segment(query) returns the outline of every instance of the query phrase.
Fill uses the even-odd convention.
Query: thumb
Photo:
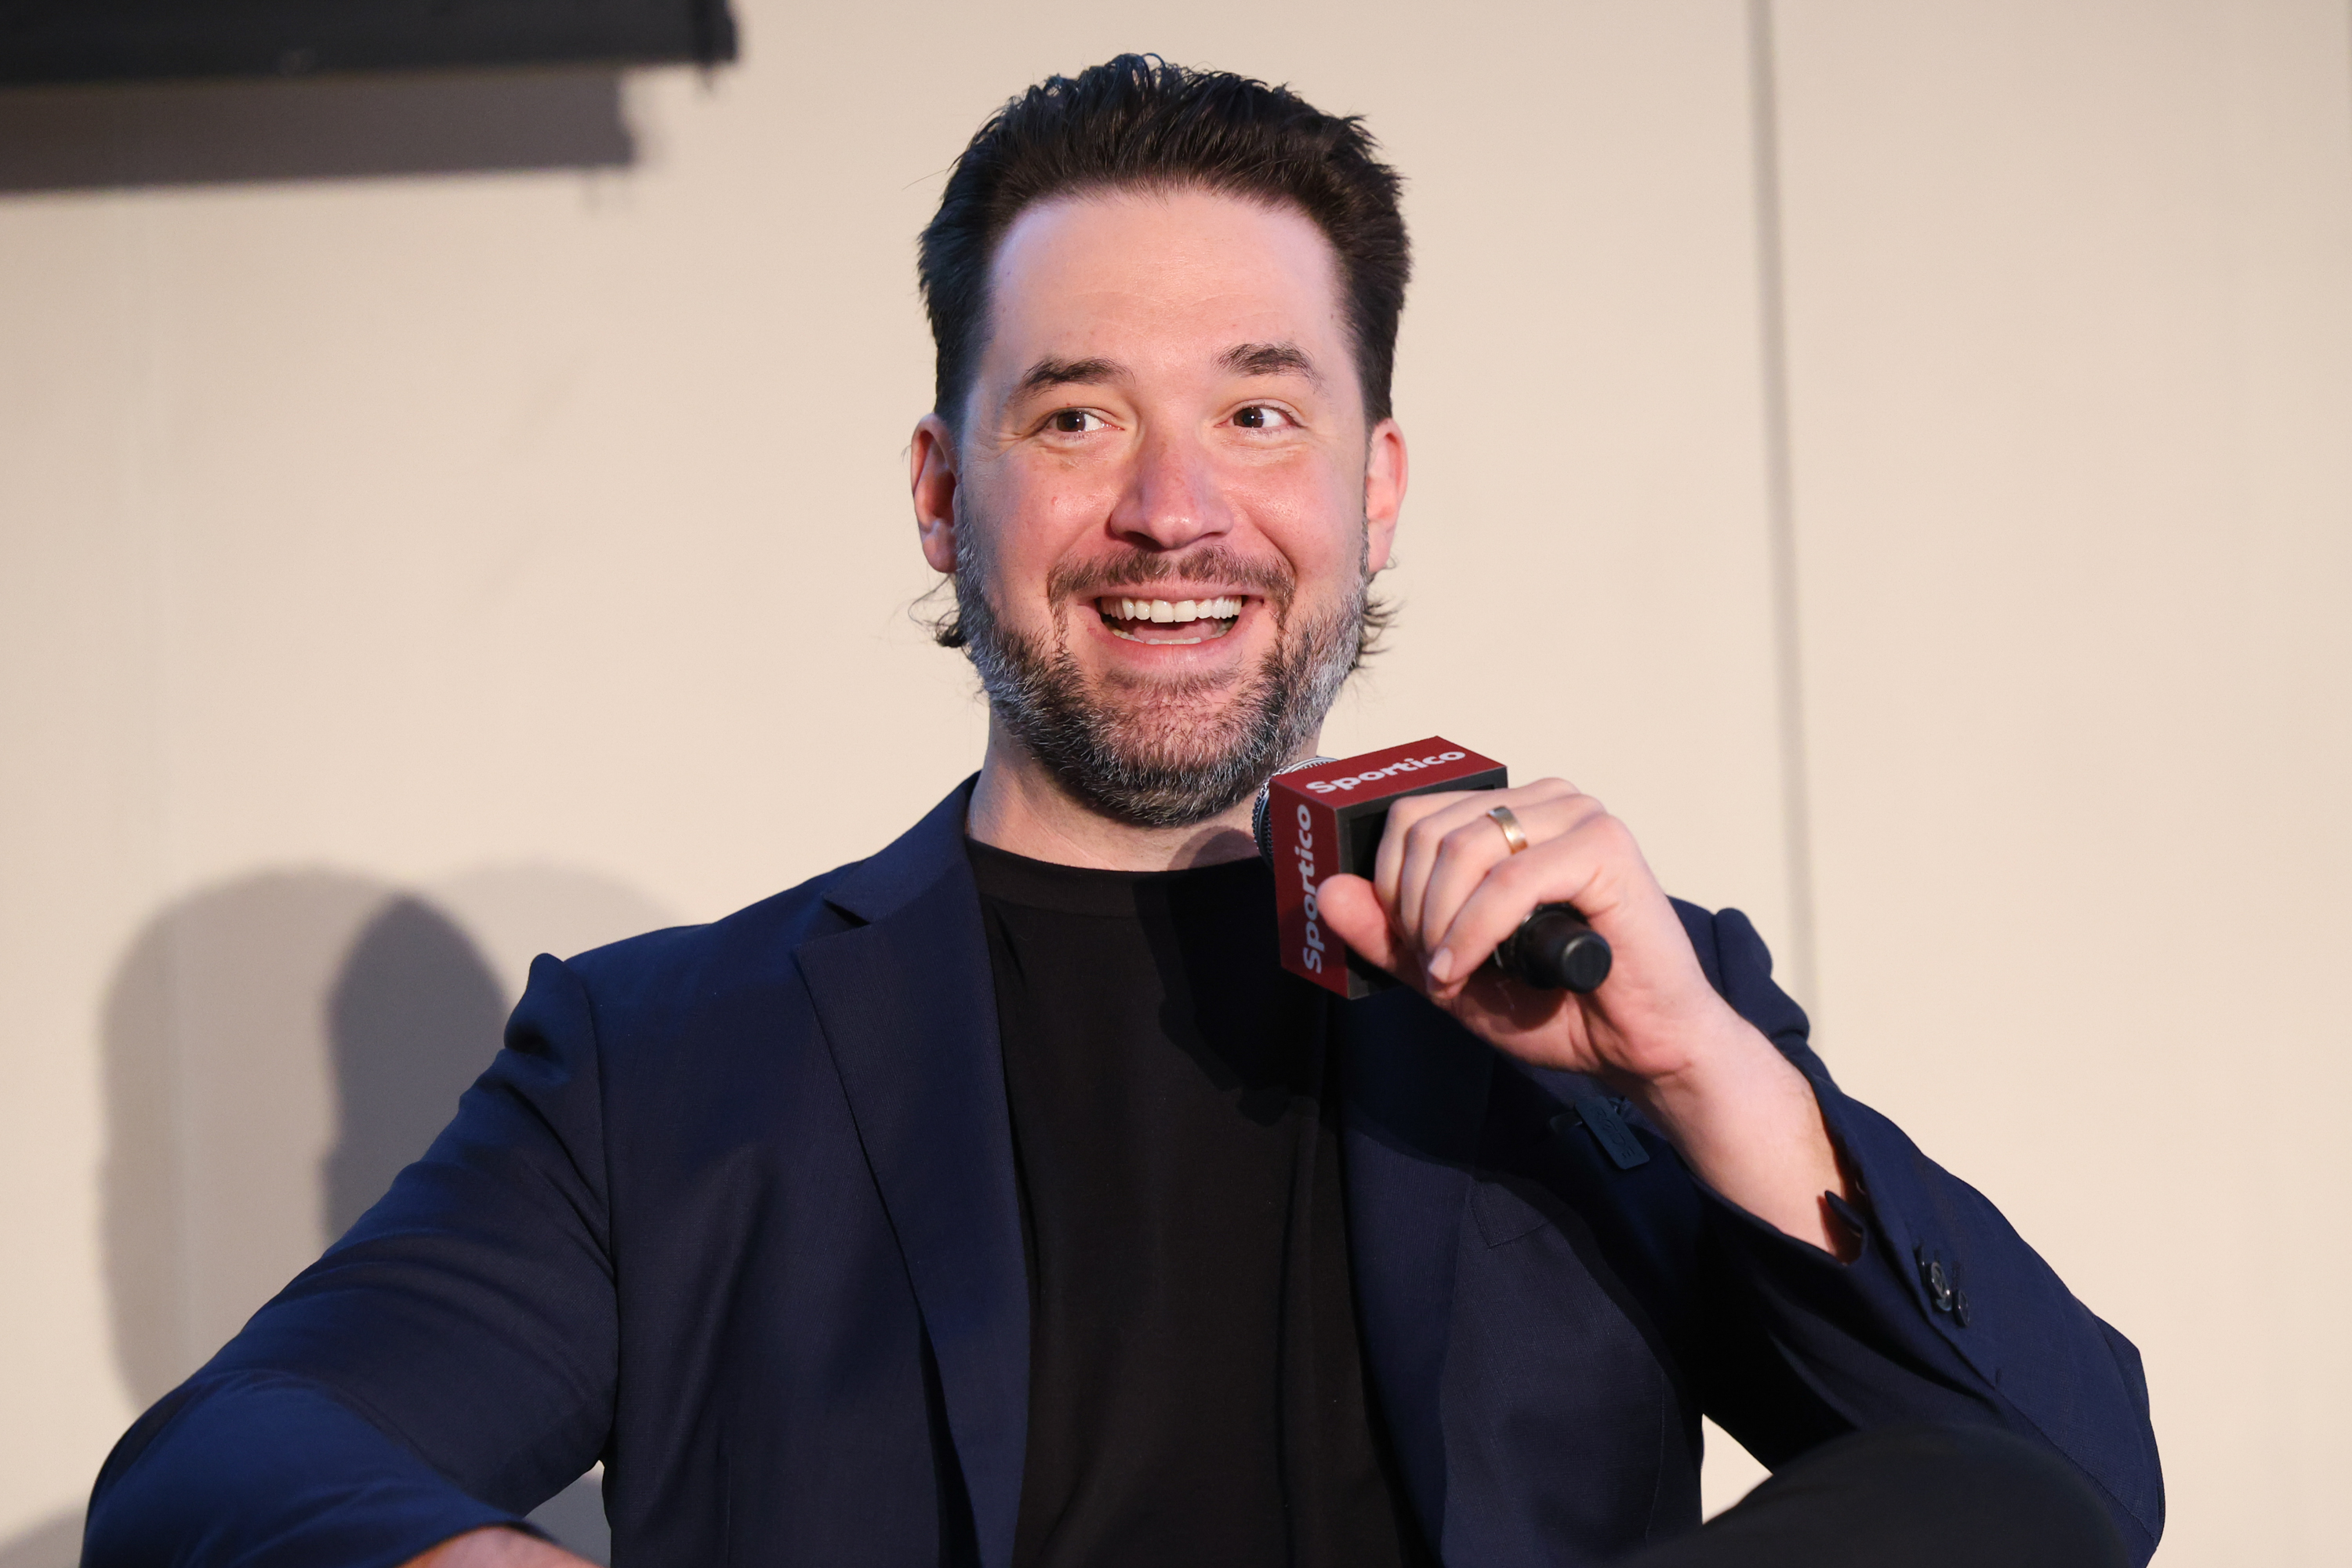
[[[1352,952],[1400,979],[1412,979],[1412,963],[1398,943],[1371,884],[1363,877],[1338,873],[1325,879],[1316,893],[1324,922]]]

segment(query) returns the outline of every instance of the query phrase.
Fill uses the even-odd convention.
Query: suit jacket
[[[501,1051],[426,1155],[338,1243],[124,1436],[98,1479],[86,1541],[88,1563],[394,1564],[463,1529],[518,1520],[601,1458],[618,1563],[1009,1566],[1021,1487],[1028,1395],[1029,1302],[987,945],[962,837],[967,784],[887,849],[710,925],[655,932],[568,961],[539,958]],[[1697,1522],[1701,1411],[1772,1464],[1845,1431],[1907,1419],[1991,1424],[2045,1441],[2080,1467],[2144,1560],[2161,1529],[2161,1487],[2137,1353],[2071,1295],[1986,1200],[1832,1084],[1745,917],[1682,910],[1709,980],[1807,1074],[1866,1197],[1862,1256],[1847,1265],[1777,1233],[1703,1188],[1654,1131],[1589,1081],[1517,1065],[1404,989],[1334,1008],[1350,1249],[1370,1383],[1419,1525],[1447,1563],[1492,1568],[1601,1563]]]

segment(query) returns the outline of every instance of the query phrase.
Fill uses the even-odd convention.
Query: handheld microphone
[[[1318,895],[1324,878],[1338,872],[1370,877],[1390,809],[1399,798],[1440,791],[1507,788],[1507,769],[1437,736],[1345,760],[1318,757],[1285,768],[1260,788],[1252,822],[1258,848],[1276,872],[1277,910],[1284,967],[1338,994],[1357,999],[1396,984],[1392,977],[1347,949],[1321,922]],[[1613,958],[1608,943],[1567,903],[1540,904],[1496,950],[1488,963],[1533,988],[1590,993],[1606,980]]]

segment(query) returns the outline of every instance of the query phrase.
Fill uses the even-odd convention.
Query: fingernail
[[[1427,973],[1433,982],[1442,984],[1452,979],[1454,960],[1449,948],[1441,947],[1431,957],[1427,965]]]

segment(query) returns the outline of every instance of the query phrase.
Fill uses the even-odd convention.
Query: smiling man
[[[955,578],[959,620],[943,640],[967,647],[992,698],[992,740],[971,809],[974,837],[1072,865],[1166,867],[1245,854],[1229,817],[1267,775],[1309,751],[1325,712],[1360,656],[1371,576],[1384,566],[1405,488],[1404,442],[1384,403],[1370,406],[1358,379],[1349,293],[1330,239],[1303,210],[1264,195],[1160,184],[1078,186],[1033,200],[1004,227],[978,297],[950,276],[960,192],[954,190],[926,246],[935,330],[942,334],[940,410],[919,423],[913,447],[915,498],[926,559]],[[1372,303],[1391,335],[1403,282],[1403,237],[1392,209]]]
[[[956,595],[939,638],[971,658],[991,705],[982,767],[894,845],[728,919],[537,965],[501,1052],[432,1149],[344,1238],[125,1437],[99,1479],[89,1563],[563,1564],[521,1516],[599,1458],[620,1563],[1132,1565],[2110,1563],[2145,1561],[2161,1526],[2161,1491],[2137,1353],[2075,1300],[1985,1201],[1833,1085],[1746,919],[1670,901],[1624,826],[1565,781],[1399,805],[1370,877],[1324,883],[1328,926],[1404,984],[1352,1004],[1285,976],[1276,960],[1272,880],[1246,830],[1254,792],[1303,756],[1383,616],[1370,592],[1401,518],[1408,462],[1388,390],[1408,260],[1395,181],[1361,128],[1255,82],[1128,57],[1016,99],[963,152],[921,248],[939,385],[910,450],[920,547]],[[1591,995],[1528,992],[1484,963],[1530,908],[1570,900],[1613,944],[1616,968]],[[1699,1415],[1711,1413],[1778,1472],[1743,1505],[1698,1529]]]

